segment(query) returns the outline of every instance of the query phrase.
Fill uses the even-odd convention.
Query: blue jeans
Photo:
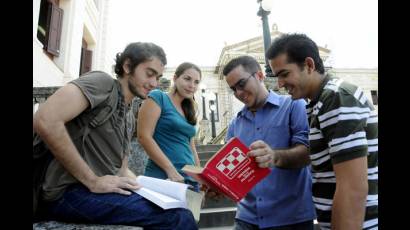
[[[99,194],[90,192],[86,187],[81,184],[76,184],[68,187],[61,198],[48,204],[49,215],[52,219],[69,222],[90,223],[98,224],[139,226],[145,229],[198,229],[192,214],[189,210],[180,208],[176,209],[171,209],[165,210],[147,200],[136,193],[129,195],[123,195],[115,193],[111,193]]]

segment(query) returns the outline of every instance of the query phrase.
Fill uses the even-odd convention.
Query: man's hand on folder
[[[276,167],[280,168],[293,169],[300,168],[304,167],[310,163],[309,151],[307,147],[303,144],[298,143],[289,148],[279,149],[273,149],[263,141],[259,140],[252,143],[249,148],[248,156],[255,157],[256,162],[260,168]]]
[[[250,150],[248,153],[249,158],[250,157],[255,157],[255,160],[259,167],[262,168],[272,167],[274,163],[275,155],[275,151],[271,149],[269,145],[264,142],[264,141],[259,140],[254,142],[249,146]]]

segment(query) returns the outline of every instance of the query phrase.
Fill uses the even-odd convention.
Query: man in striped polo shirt
[[[377,112],[359,87],[339,79],[334,78],[325,73],[323,63],[320,58],[317,45],[304,34],[285,34],[275,39],[266,54],[273,72],[278,79],[278,87],[285,87],[293,99],[305,98],[310,100],[307,106],[307,110],[310,127],[309,139],[310,143],[310,155],[313,181],[312,192],[319,224],[322,229],[378,229],[378,123]],[[263,156],[256,160],[262,162],[268,158]]]

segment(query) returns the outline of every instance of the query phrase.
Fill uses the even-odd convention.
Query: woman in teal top
[[[194,186],[197,191],[199,187],[196,181],[182,172],[181,170],[184,165],[200,165],[199,159],[195,148],[194,141],[197,120],[196,115],[196,104],[193,98],[201,79],[201,71],[195,64],[185,62],[178,66],[173,78],[174,85],[170,92],[166,93],[159,90],[155,90],[151,91],[139,110],[137,133],[139,142],[144,148],[150,158],[145,169],[145,175],[189,184]]]

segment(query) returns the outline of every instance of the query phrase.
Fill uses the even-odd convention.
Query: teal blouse
[[[190,142],[191,138],[193,138],[196,132],[196,127],[188,123],[185,117],[179,113],[173,104],[170,97],[165,93],[159,90],[154,90],[149,93],[148,97],[155,101],[161,109],[161,113],[156,126],[153,136],[154,139],[164,153],[173,164],[179,173],[189,182],[193,181],[193,179],[182,172],[181,170],[184,165],[195,165],[193,153],[191,149]],[[167,178],[166,173],[153,161],[149,158],[145,171],[145,175],[158,178],[165,179]]]

